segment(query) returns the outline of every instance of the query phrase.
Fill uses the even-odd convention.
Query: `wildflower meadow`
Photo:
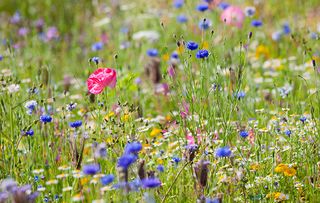
[[[155,0],[0,0],[0,203],[67,202],[111,203],[124,202],[167,203],[290,202],[320,202],[320,0]]]

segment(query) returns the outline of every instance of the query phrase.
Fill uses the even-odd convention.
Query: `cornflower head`
[[[233,154],[232,153],[229,147],[227,146],[223,147],[221,147],[217,149],[215,155],[217,155],[215,156],[219,158],[224,157],[229,157]]]
[[[52,117],[49,115],[44,115],[40,116],[40,121],[45,124],[51,122],[52,121]]]

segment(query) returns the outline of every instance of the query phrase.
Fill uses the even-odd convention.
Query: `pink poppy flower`
[[[110,88],[114,88],[116,84],[116,72],[114,69],[108,68],[98,68],[98,69],[94,71],[95,72],[91,74],[87,80],[87,84],[89,92],[93,94],[100,94],[106,86],[109,86]]]
[[[220,19],[228,25],[234,26],[238,26],[236,27],[241,28],[244,20],[245,19],[245,15],[241,8],[234,6],[229,6],[228,8],[224,10],[220,17]]]

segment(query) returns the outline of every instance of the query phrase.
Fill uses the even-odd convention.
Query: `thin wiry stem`
[[[184,166],[182,167],[176,176],[169,188],[165,194],[165,195],[162,200],[161,203],[164,203],[166,200],[168,196],[168,195],[172,188],[175,183],[182,172],[187,165],[191,163],[192,162],[187,161],[189,162],[186,162]]]

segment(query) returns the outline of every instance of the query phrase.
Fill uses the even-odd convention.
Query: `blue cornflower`
[[[284,34],[287,35],[291,33],[291,31],[290,27],[288,23],[284,23],[286,24],[283,24],[282,29]]]
[[[37,102],[34,100],[33,100],[26,102],[25,107],[26,109],[27,107],[27,114],[31,115],[35,109],[37,105]]]
[[[272,39],[275,41],[279,41],[281,38],[283,34],[282,31],[275,31],[277,32],[273,32],[272,35]]]
[[[81,126],[82,125],[82,121],[80,120],[77,121],[71,122],[70,121],[69,126],[72,128],[77,128]]]
[[[173,5],[175,8],[181,8],[183,6],[184,2],[184,0],[174,0]]]
[[[216,150],[216,157],[230,157],[232,153],[229,147],[227,146],[219,148]]]
[[[44,115],[40,116],[40,121],[44,123],[48,123],[52,121],[52,117],[49,115]]]
[[[201,12],[203,12],[207,10],[208,9],[208,5],[206,4],[200,4],[197,6],[197,10]]]
[[[203,58],[207,58],[209,54],[210,53],[206,50],[199,50],[196,54],[196,58],[201,58],[199,59]]]
[[[92,51],[98,51],[102,49],[103,49],[103,43],[101,42],[98,42],[94,43],[91,47]]]
[[[91,62],[91,61],[94,62],[97,66],[101,60],[99,57],[93,57],[88,61]]]
[[[287,130],[286,129],[285,134],[290,137],[291,133],[292,134],[291,130]]]
[[[304,116],[299,119],[302,123],[306,123],[304,122],[308,119]]]
[[[77,104],[78,103],[71,103],[66,106],[67,111],[71,111],[76,108]]]
[[[188,20],[187,16],[186,16],[182,14],[177,16],[177,21],[181,23],[186,23]]]
[[[162,165],[158,165],[157,168],[158,171],[163,172],[164,172],[164,166]]]
[[[3,59],[3,57],[0,53],[0,61],[4,60]]]
[[[175,59],[179,59],[179,56],[177,52],[174,52],[171,54],[171,58]]]
[[[123,182],[119,182],[113,185],[112,188],[117,189],[121,189],[126,187],[127,186],[127,182],[121,181]]]
[[[172,159],[174,163],[178,164],[181,160],[179,157],[173,157]]]
[[[245,138],[250,134],[246,131],[240,131],[239,135],[244,138]]]
[[[94,153],[95,154],[93,154],[95,158],[102,158],[107,156],[107,151],[106,144],[104,143],[99,143],[101,144],[96,143],[93,145]]]
[[[263,25],[262,21],[258,20],[252,20],[251,25],[254,27],[259,27]]]
[[[198,149],[198,145],[196,144],[190,144],[185,147],[185,148],[191,152],[193,152],[197,150]]]
[[[320,37],[319,36],[316,32],[311,32],[309,36],[311,39],[316,40]],[[1,62],[1,58],[0,60]]]
[[[117,166],[126,169],[137,160],[137,156],[133,154],[125,154],[119,158],[118,161]]]
[[[147,178],[142,180],[142,184],[144,188],[155,188],[160,186],[161,185],[161,181],[157,178]]]
[[[200,20],[199,24],[198,25],[201,30],[207,30],[211,25],[211,21],[207,19],[203,19],[205,20]]]
[[[147,51],[147,55],[150,57],[154,57],[158,56],[158,50],[156,49],[148,49]]]
[[[124,34],[127,34],[129,32],[129,28],[124,26],[122,28],[121,26],[120,32]]]
[[[131,153],[136,154],[140,151],[142,150],[142,146],[140,142],[131,142],[133,143],[128,143],[125,148],[125,154],[129,154]]]
[[[113,182],[114,178],[114,175],[110,174],[108,175],[107,175],[101,178],[100,180],[103,186],[107,185]]]
[[[34,181],[37,182],[39,181],[39,177],[38,176],[34,176]]]
[[[199,49],[198,48],[198,44],[196,42],[190,41],[188,42],[187,43],[187,48],[192,51],[193,50]]]
[[[129,185],[130,191],[138,191],[139,189],[142,185],[142,183],[140,179],[135,179],[131,181],[130,180]]]
[[[241,91],[239,93],[238,91],[237,98],[238,100],[243,99],[245,96],[246,95],[245,92]]]
[[[98,164],[91,164],[83,166],[83,173],[86,175],[94,175],[100,171],[100,165]]]
[[[59,199],[59,195],[57,194],[55,194],[54,197],[55,200],[58,200]]]
[[[230,5],[229,4],[225,2],[220,2],[222,3],[219,3],[218,7],[222,10],[223,10],[227,9]]]
[[[255,13],[255,7],[247,7],[246,6],[245,11],[246,16],[249,16],[250,17],[254,15]]]
[[[220,203],[220,199],[219,198],[209,199],[211,198],[206,198],[206,199],[205,203]]]
[[[25,132],[25,134],[29,136],[33,136],[34,135],[34,131],[31,129]]]

